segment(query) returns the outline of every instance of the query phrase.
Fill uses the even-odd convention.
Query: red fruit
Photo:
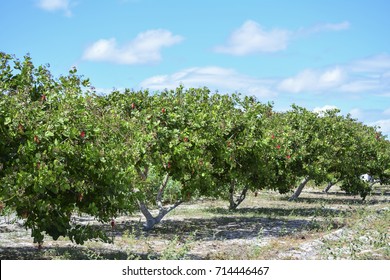
[[[277,145],[276,148],[279,149],[282,147],[279,145]]]
[[[41,101],[46,101],[46,96],[44,95],[41,96]]]
[[[35,143],[39,144],[40,140],[39,142],[39,139],[37,135],[34,135],[34,139],[33,139]]]
[[[111,227],[114,227],[115,225],[115,221],[116,220],[112,219],[110,225],[111,223]]]
[[[165,107],[164,109],[163,107],[161,110],[162,113],[165,113],[166,111]]]
[[[20,124],[19,123],[18,128],[19,133],[23,133],[24,132],[24,128],[22,124]]]
[[[184,139],[184,142],[188,142],[189,140],[188,136],[187,138],[186,136]]]
[[[136,107],[134,103],[132,103],[131,106],[132,109],[136,109],[134,108]]]
[[[28,218],[29,214],[27,210],[25,210],[21,213],[21,217],[25,219],[26,218]]]
[[[289,159],[292,157],[289,155],[287,155],[286,158]]]
[[[82,138],[84,138],[86,135],[85,131],[81,131],[80,136]]]
[[[271,137],[273,140],[275,137],[275,135],[273,133]]]
[[[168,169],[171,168],[171,162],[168,162],[167,167]]]

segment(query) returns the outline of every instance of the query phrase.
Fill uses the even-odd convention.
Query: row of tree
[[[342,189],[351,194],[359,194],[364,198],[370,191],[371,185],[358,177],[365,172],[384,183],[390,182],[390,143],[376,128],[365,125],[334,110],[318,114],[294,105],[286,112],[275,112],[271,104],[264,104],[251,97],[236,94],[226,95],[210,92],[207,88],[167,90],[157,93],[127,90],[123,92],[115,91],[106,95],[97,95],[88,80],[78,75],[76,69],[72,69],[67,76],[53,78],[47,66],[35,67],[28,55],[21,61],[8,54],[0,53],[0,198],[2,207],[7,207],[25,219],[25,226],[31,229],[34,242],[42,243],[45,233],[56,239],[60,236],[67,236],[77,243],[93,238],[108,240],[104,234],[89,227],[72,224],[70,216],[78,212],[93,215],[99,222],[106,223],[119,214],[141,211],[146,218],[145,229],[151,229],[168,213],[184,202],[200,196],[227,199],[230,209],[236,209],[249,193],[271,188],[285,194],[296,190],[291,199],[295,199],[308,181],[312,180],[318,185],[339,183]],[[157,215],[153,215],[151,209],[158,209]]]

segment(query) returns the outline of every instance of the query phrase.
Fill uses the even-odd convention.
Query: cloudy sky
[[[312,110],[318,110],[335,107],[367,124],[380,126],[385,134],[390,135],[390,0],[356,0],[352,1],[328,0],[245,0],[237,1],[215,0],[199,0],[193,1],[171,0],[14,0],[0,2],[1,17],[0,50],[21,57],[27,53],[31,55],[36,65],[50,63],[52,72],[56,75],[64,74],[75,65],[81,74],[90,78],[93,85],[102,92],[123,88],[161,90],[182,84],[186,87],[208,87],[221,93],[240,92],[244,94],[257,96],[263,102],[273,101],[276,110],[286,110],[294,103]]]

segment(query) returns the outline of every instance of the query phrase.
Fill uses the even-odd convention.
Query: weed
[[[138,230],[133,229],[131,230],[125,230],[123,233],[122,238],[117,240],[117,246],[121,247],[126,249],[127,259],[132,260],[138,260],[142,259],[142,255],[151,256],[155,255],[155,254],[151,246],[151,242],[145,236],[138,232]],[[133,251],[135,250],[139,251],[136,253]]]
[[[390,259],[390,205],[387,187],[385,196],[376,195],[365,203],[361,203],[360,199],[334,192],[326,195],[315,191],[304,192],[297,202],[289,203],[285,197],[270,191],[261,192],[257,197],[251,196],[234,212],[227,211],[226,200],[206,200],[184,204],[171,213],[168,220],[146,234],[137,225],[138,215],[122,217],[128,220],[129,230],[123,230],[122,226],[116,228],[115,244],[105,244],[97,242],[88,242],[83,246],[73,246],[68,238],[60,238],[56,241],[49,242],[59,247],[45,249],[41,252],[15,245],[29,242],[30,235],[19,223],[7,224],[6,217],[1,217],[0,242],[5,254],[0,249],[0,258],[12,258],[19,259],[23,256],[28,259],[109,259],[113,258],[130,259],[184,259],[193,258],[220,259],[273,259],[306,258],[304,250],[313,241],[318,241],[318,247],[314,249],[315,257],[326,259]],[[14,214],[10,212],[8,222],[12,222]],[[107,252],[108,248],[115,251]],[[81,220],[87,220],[87,215]],[[81,219],[75,219],[76,224]]]
[[[103,258],[102,255],[98,252],[94,250],[88,249],[86,249],[85,253],[88,260],[104,260],[104,256]]]
[[[194,244],[196,233],[195,231],[194,233],[190,234],[188,238],[182,241],[181,242],[179,236],[175,236],[168,244],[166,247],[162,252],[160,256],[160,259],[165,260],[182,260],[186,258],[189,252],[192,248]]]
[[[372,211],[368,208],[364,208],[356,211],[348,220],[348,230],[345,230],[343,235],[337,238],[332,238],[324,241],[323,257],[329,259],[374,259],[390,259],[390,239],[388,234],[390,227],[390,211],[379,213]]]

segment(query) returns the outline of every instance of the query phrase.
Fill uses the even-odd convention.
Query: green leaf
[[[54,133],[50,131],[46,131],[45,136],[46,137],[53,137],[54,135]]]
[[[11,123],[12,121],[10,117],[6,117],[5,120],[4,124],[7,125]]]

